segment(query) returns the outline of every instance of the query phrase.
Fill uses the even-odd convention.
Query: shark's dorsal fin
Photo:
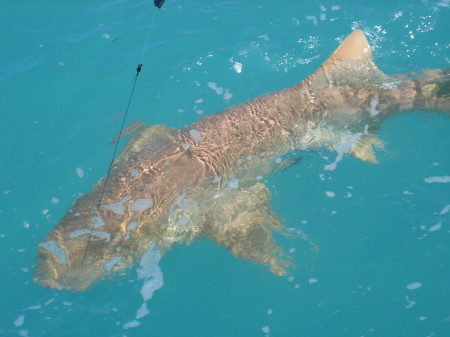
[[[122,139],[128,136],[136,131],[138,131],[145,127],[145,123],[144,123],[140,121],[134,121],[129,125],[122,130],[116,135],[111,139],[110,144],[114,144],[118,142]]]
[[[119,165],[125,162],[133,157],[137,154],[142,151],[146,151],[147,155],[150,155],[152,153],[156,153],[163,145],[171,142],[170,134],[172,133],[173,129],[169,129],[161,125],[156,125],[148,127],[144,127],[143,122],[139,127],[138,131],[130,138],[125,146],[122,151],[119,157],[115,160],[115,165]]]
[[[364,87],[377,85],[384,82],[386,75],[380,71],[373,61],[372,56],[372,50],[369,43],[362,30],[356,30],[346,38],[328,59],[321,65],[317,71],[312,74],[300,84],[307,86],[308,90],[316,91],[338,86],[355,86]]]
[[[369,43],[362,30],[356,30],[346,38],[330,57],[324,63],[324,65],[335,61],[335,59],[352,61],[365,62],[372,62],[372,50]]]

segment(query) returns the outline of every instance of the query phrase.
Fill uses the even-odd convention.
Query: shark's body
[[[393,114],[410,110],[426,109],[450,112],[449,93],[450,69],[429,70],[401,76],[389,76],[381,72],[372,61],[371,49],[362,31],[354,31],[316,72],[294,87],[260,97],[205,118],[185,129],[171,131],[158,126],[143,129],[131,138],[117,160],[107,181],[100,208],[97,207],[104,187],[105,178],[95,185],[92,192],[78,199],[57,226],[39,246],[40,261],[35,273],[35,281],[43,285],[61,289],[83,290],[105,275],[132,265],[150,247],[156,245],[163,253],[176,243],[189,242],[200,236],[208,237],[225,246],[235,255],[268,266],[276,275],[284,275],[289,264],[281,248],[276,245],[272,235],[272,230],[283,230],[282,226],[268,204],[270,193],[260,181],[278,165],[284,164],[281,157],[294,151],[324,147],[350,153],[364,160],[376,162],[372,146],[383,146],[375,135],[382,121]]]

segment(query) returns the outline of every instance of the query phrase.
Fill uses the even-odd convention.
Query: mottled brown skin
[[[283,227],[269,206],[270,192],[259,180],[272,172],[277,158],[292,151],[326,147],[332,150],[353,135],[362,135],[356,144],[352,144],[352,154],[361,159],[376,162],[371,145],[377,145],[376,134],[381,122],[391,115],[412,110],[450,111],[450,68],[423,71],[400,76],[389,76],[379,71],[372,60],[370,47],[362,32],[356,30],[318,70],[296,86],[263,96],[206,117],[187,128],[175,131],[156,126],[140,130],[127,144],[111,172],[100,209],[98,205],[104,184],[105,177],[87,194],[78,199],[57,226],[39,247],[39,264],[35,272],[35,281],[41,285],[62,289],[84,290],[103,277],[131,266],[142,256],[151,243],[156,243],[163,253],[175,244],[191,241],[200,236],[206,236],[227,247],[235,256],[253,261],[265,266],[278,275],[284,275],[290,263],[280,247],[276,245],[272,235],[273,230],[282,231]],[[143,210],[132,210],[134,201],[152,198],[153,205]],[[92,229],[93,217],[101,217],[104,224],[93,229],[102,233],[91,236],[86,231]],[[122,200],[122,213],[103,207]],[[58,255],[48,249],[49,243],[56,244]],[[139,224],[133,231],[126,228],[135,220]],[[109,267],[105,267],[112,258],[121,259]],[[100,235],[110,234],[109,240]]]

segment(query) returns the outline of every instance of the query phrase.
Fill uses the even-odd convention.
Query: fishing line
[[[110,175],[111,171],[113,167],[118,147],[122,134],[125,124],[129,109],[133,96],[138,76],[142,69],[142,65],[148,46],[153,29],[156,15],[156,9],[154,12],[153,18],[150,25],[140,63],[138,65],[136,70],[136,74],[133,78],[134,81],[122,122],[111,160],[108,170],[100,197],[97,207],[97,216],[93,219],[87,243],[81,264],[83,266],[91,240],[93,232],[99,218],[100,210],[104,195]],[[155,3],[156,6],[156,0]]]

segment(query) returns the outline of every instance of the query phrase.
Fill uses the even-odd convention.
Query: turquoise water
[[[378,153],[379,166],[363,162],[347,155],[332,172],[324,169],[337,155],[326,151],[306,154],[301,163],[270,177],[266,183],[273,195],[271,205],[286,226],[306,233],[319,250],[311,251],[309,244],[297,236],[276,238],[297,264],[286,277],[277,277],[257,265],[236,258],[208,239],[170,250],[160,261],[165,283],[147,303],[150,314],[139,319],[140,326],[124,329],[134,319],[143,302],[135,268],[122,277],[106,280],[81,293],[42,288],[32,282],[37,247],[80,193],[86,193],[106,172],[114,149],[108,141],[118,133],[138,62],[144,64],[127,118],[180,128],[206,115],[263,94],[293,85],[314,71],[353,29],[363,28],[374,48],[374,60],[386,73],[402,73],[430,67],[449,67],[450,1],[340,1],[302,2],[295,0],[267,1],[168,1],[156,14],[148,49],[143,57],[145,43],[155,11],[151,1],[4,1],[0,1],[1,52],[0,61],[0,99],[3,117],[0,126],[0,304],[0,336],[193,336],[197,337],[292,336],[402,336],[450,336],[450,246],[448,242],[450,219],[450,186],[446,179],[450,174],[450,119],[434,112],[413,113],[392,118],[383,124],[379,136],[386,142],[386,150]],[[224,88],[221,95],[210,87]]]

